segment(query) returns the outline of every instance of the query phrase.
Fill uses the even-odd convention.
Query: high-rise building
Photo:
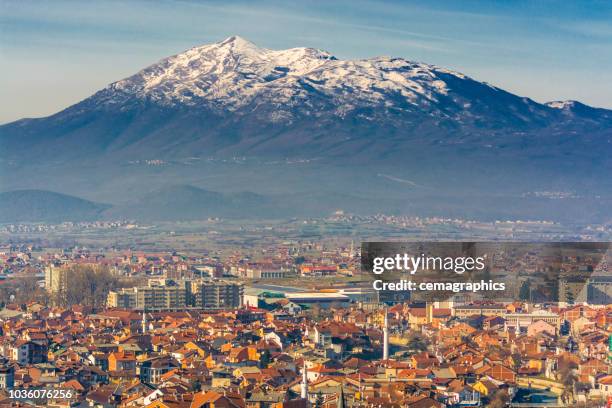
[[[128,288],[124,288],[117,291],[110,291],[107,298],[107,305],[113,307],[142,310],[165,310],[186,308],[189,304],[189,290],[190,286],[183,281],[178,282],[167,280],[150,280],[147,286],[143,286]]]
[[[220,281],[194,281],[192,285],[192,289],[194,300],[194,307],[201,309],[212,309],[235,308],[242,306],[243,301],[244,289],[242,285],[237,283]]]
[[[45,268],[45,287],[47,291],[51,294],[56,294],[65,291],[67,286],[67,276],[68,272],[67,268],[63,267],[55,266],[49,266]]]
[[[125,309],[136,309],[136,301],[137,297],[133,287],[128,289],[121,289],[117,291],[110,291],[107,297],[107,306]]]
[[[107,306],[112,307],[141,310],[174,310],[187,308],[210,309],[221,309],[236,308],[242,306],[243,286],[237,283],[213,280],[181,280],[177,281],[163,279],[149,280],[147,286],[124,288],[117,291],[110,291],[107,298]]]

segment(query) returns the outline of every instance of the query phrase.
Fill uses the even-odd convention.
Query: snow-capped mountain
[[[231,37],[221,42],[193,48],[152,65],[132,76],[114,83],[92,97],[91,102],[100,108],[114,109],[118,107],[128,109],[143,103],[152,103],[167,107],[185,107],[217,113],[257,114],[262,121],[289,123],[302,117],[318,117],[332,115],[341,119],[356,113],[367,119],[391,113],[395,115],[410,112],[426,113],[440,119],[477,121],[485,113],[500,110],[499,99],[509,104],[502,109],[509,120],[530,122],[546,115],[546,108],[525,98],[516,98],[495,87],[475,81],[462,74],[438,67],[401,58],[379,57],[361,60],[340,60],[325,51],[309,48],[296,48],[278,51],[262,48],[240,37]],[[358,111],[369,108],[376,109],[371,113]]]
[[[579,121],[585,109],[568,108],[568,103],[540,104],[450,70],[401,58],[379,57],[360,60],[341,60],[324,51],[310,48],[295,48],[279,51],[262,48],[240,37],[232,37],[220,42],[193,48],[162,60],[129,77],[114,83],[81,102],[46,119],[26,120],[0,127],[0,137],[10,153],[39,146],[46,152],[89,154],[111,153],[118,156],[125,151],[143,158],[157,156],[157,150],[176,155],[224,154],[271,155],[294,156],[298,151],[310,155],[351,153],[373,143],[382,151],[392,143],[403,150],[416,139],[435,144],[451,144],[472,142],[488,146],[506,145],[508,136],[536,131],[546,134],[556,133],[585,124]],[[609,123],[607,111],[592,109],[588,116],[589,131],[600,131],[593,119],[599,117]],[[59,137],[65,146],[48,146]]]
[[[375,58],[364,60],[347,61],[339,60],[327,52],[310,48],[296,48],[278,51],[261,48],[241,37],[231,37],[221,42],[194,48],[163,60],[130,77],[112,84],[97,96],[97,103],[111,107],[138,101],[148,101],[167,106],[187,106],[210,109],[219,112],[239,112],[243,109],[257,109],[263,105],[270,121],[287,121],[297,114],[318,116],[331,113],[341,118],[359,108],[368,106],[402,110],[422,109],[448,97],[449,87],[442,77],[449,74],[458,79],[466,79],[463,75],[429,65],[411,62],[400,58]]]
[[[267,50],[237,36],[216,43],[197,47],[161,60],[129,77],[113,83],[88,98],[47,118],[20,120],[0,127],[0,182],[6,190],[21,188],[49,188],[105,203],[152,191],[190,191],[163,189],[170,184],[192,185],[213,191],[304,192],[339,194],[334,202],[357,202],[354,194],[365,185],[398,195],[393,208],[401,212],[405,193],[432,209],[424,194],[452,190],[459,194],[484,194],[515,191],[517,197],[541,197],[533,191],[573,191],[562,197],[576,197],[577,188],[612,191],[608,175],[612,167],[612,111],[570,101],[541,104],[448,69],[400,58],[384,57],[344,61],[325,51],[309,48]],[[488,207],[502,208],[504,204],[489,202]],[[94,188],[95,183],[103,183],[104,188]],[[9,177],[19,171],[22,177]]]
[[[254,44],[239,37],[231,37],[222,42],[193,48],[182,53],[165,59],[144,69],[131,77],[113,83],[99,95],[99,103],[110,105],[128,103],[134,98],[150,101],[168,106],[181,106],[205,107],[219,111],[235,111],[253,102],[255,98],[275,97],[274,103],[281,107],[285,104],[291,104],[293,100],[304,96],[300,89],[299,79],[316,70],[324,67],[326,62],[333,61],[334,57],[325,52],[309,48],[298,48],[276,51],[260,48]]]

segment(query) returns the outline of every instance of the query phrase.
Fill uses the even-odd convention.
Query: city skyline
[[[460,292],[448,298],[423,298],[405,291],[378,291],[372,286],[370,273],[359,273],[369,252],[355,248],[352,234],[313,240],[312,236],[287,240],[265,227],[244,229],[262,236],[232,239],[216,220],[210,224],[218,233],[214,245],[196,244],[178,229],[165,249],[140,243],[121,244],[113,237],[113,248],[86,237],[101,234],[82,224],[80,238],[40,240],[26,231],[5,243],[0,241],[0,265],[4,278],[0,293],[3,349],[0,358],[0,402],[30,399],[38,406],[104,405],[115,408],[207,408],[205,401],[237,401],[232,407],[287,408],[395,407],[436,408],[528,406],[538,400],[541,406],[599,406],[612,397],[609,342],[612,319],[609,255],[600,243],[537,244],[492,242],[479,248],[496,256],[489,275],[496,281],[518,281],[513,298],[489,297],[486,292]],[[558,272],[558,287],[553,298],[546,300],[549,284],[540,277]],[[142,226],[133,225],[122,231],[117,224],[105,234],[135,234]],[[186,251],[178,248],[189,240]]]

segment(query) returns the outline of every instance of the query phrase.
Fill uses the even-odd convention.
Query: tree
[[[511,357],[513,361],[513,366],[515,370],[518,370],[522,365],[522,357],[521,353],[517,352],[516,352],[512,354]]]
[[[492,408],[501,408],[506,407],[510,399],[510,397],[506,389],[498,389],[492,396],[490,400],[490,402],[488,406]]]
[[[265,349],[261,355],[260,360],[260,364],[261,368],[268,368],[269,363],[270,365],[271,358],[271,354],[269,350],[267,349]]]
[[[66,272],[66,280],[67,284],[56,295],[56,303],[63,306],[69,306],[77,304],[88,306],[97,309],[104,307],[106,303],[106,299],[109,291],[116,289],[121,286],[119,280],[107,267],[74,265],[68,268]]]
[[[574,295],[572,291],[571,290],[569,285],[566,285],[565,298],[567,304],[569,305],[573,305],[575,302]]]
[[[191,389],[192,391],[197,392],[201,391],[202,387],[201,380],[198,378],[196,378],[191,384]]]
[[[421,352],[427,350],[429,346],[429,340],[424,336],[420,333],[416,332],[412,332],[408,338],[407,346],[410,351]]]
[[[572,402],[574,394],[574,387],[576,383],[577,379],[574,369],[572,365],[569,365],[561,370],[559,374],[561,383],[564,385],[564,389],[561,398],[563,402],[568,403]]]
[[[319,391],[316,396],[315,403],[315,405],[314,403],[315,408],[322,408],[324,403],[324,399],[322,393]]]
[[[45,304],[47,301],[47,297],[43,288],[39,284],[38,278],[33,275],[28,275],[17,280],[15,284],[15,298],[14,302],[21,303],[26,303],[30,301],[36,301]]]
[[[472,348],[477,349],[479,348],[479,346],[473,338],[472,336],[466,335],[461,337],[462,342],[466,344],[468,346]]]
[[[527,280],[523,282],[519,291],[519,299],[525,301],[530,301],[531,289],[530,287],[531,283],[529,279],[527,279]]]
[[[311,319],[315,321],[319,321],[321,318],[322,312],[321,307],[318,303],[314,303],[310,308],[309,312]]]
[[[34,301],[43,304],[47,304],[49,300],[46,291],[39,284],[39,279],[33,274],[21,276],[5,281],[0,287],[0,303],[3,307],[9,303],[25,304],[31,301]]]

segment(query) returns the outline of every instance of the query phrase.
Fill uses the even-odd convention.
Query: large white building
[[[543,310],[537,310],[531,313],[508,313],[503,316],[506,320],[506,324],[509,329],[514,330],[526,328],[533,323],[539,321],[543,321],[553,326],[558,330],[562,319],[557,314]]]
[[[147,286],[132,287],[109,292],[107,299],[107,306],[111,307],[140,310],[178,310],[187,308],[210,309],[222,309],[237,308],[241,306],[243,301],[243,286],[237,283],[217,280],[180,280],[176,281],[164,279],[149,280]]]

